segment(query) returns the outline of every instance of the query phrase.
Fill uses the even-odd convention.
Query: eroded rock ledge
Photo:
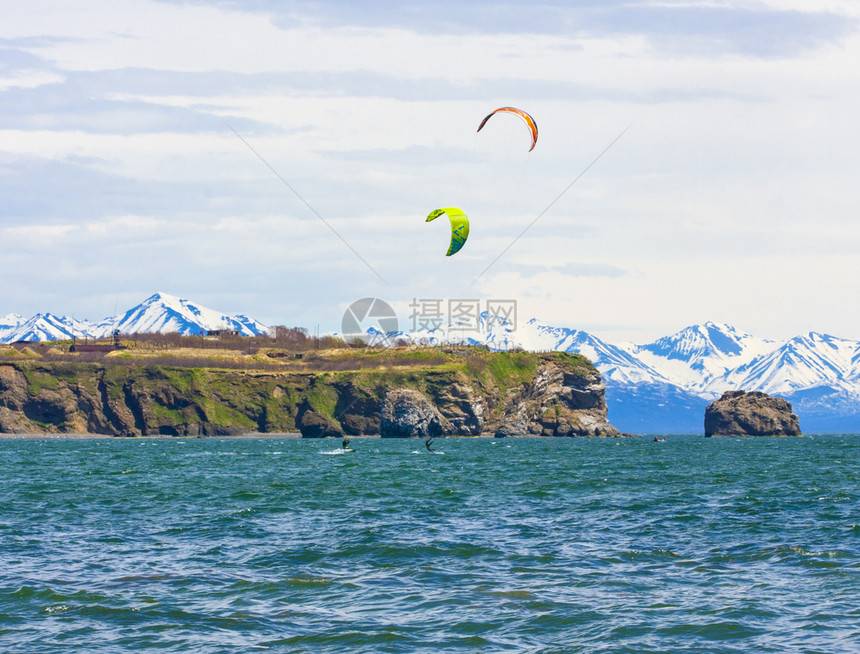
[[[596,370],[578,374],[572,374],[552,362],[548,362],[540,367],[532,381],[514,393],[495,432],[496,437],[524,435],[549,436],[620,436],[619,431],[608,422],[605,395],[605,387],[599,374]]]
[[[790,436],[801,436],[798,417],[793,413],[790,403],[781,398],[770,396],[762,392],[747,392],[739,390],[725,392],[720,399],[716,400],[706,408],[704,425],[706,437],[732,437],[755,436],[773,437]]]
[[[318,358],[322,370],[315,370],[303,360],[282,371],[143,364],[106,360],[102,363],[37,360],[0,362],[0,432],[29,434],[50,433],[88,433],[124,436],[201,436],[299,431],[306,438],[376,435],[395,438],[444,435],[549,436],[619,436],[619,432],[608,422],[604,385],[597,370],[582,356],[563,353],[492,353],[478,348],[427,352],[422,349],[336,353]]]

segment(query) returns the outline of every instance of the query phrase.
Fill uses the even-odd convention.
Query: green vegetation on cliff
[[[300,352],[270,348],[248,353],[237,350],[183,348],[169,352],[132,349],[79,357],[56,350],[24,357],[10,348],[0,349],[0,432],[27,433],[103,433],[121,435],[210,435],[261,432],[294,432],[317,435],[379,433],[383,397],[392,388],[419,391],[452,420],[480,405],[481,426],[501,417],[511,396],[531,384],[539,370],[550,364],[568,375],[599,379],[597,372],[583,356],[563,353],[492,352],[476,347],[439,348],[404,347],[385,349],[340,349]]]

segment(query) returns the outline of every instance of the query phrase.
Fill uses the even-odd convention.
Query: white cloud
[[[4,201],[0,313],[54,311],[81,315],[115,294],[137,301],[162,288],[211,306],[248,313],[268,322],[336,327],[342,307],[358,297],[379,296],[401,305],[414,297],[518,296],[529,314],[574,327],[619,331],[640,342],[698,320],[730,321],[773,338],[812,328],[848,336],[855,316],[842,299],[857,291],[848,271],[860,248],[858,169],[860,50],[854,5],[768,2],[607,3],[586,8],[547,3],[543,13],[482,2],[469,6],[414,4],[362,13],[338,3],[298,4],[285,16],[280,3],[255,5],[146,2],[60,4],[48,0],[12,4],[0,28],[0,108],[0,192]],[[430,209],[460,205],[472,219],[472,237],[457,257],[445,258],[446,225],[423,222]],[[520,123],[500,121],[476,135],[479,119],[503,103],[528,108],[538,120],[541,135],[532,153]],[[388,283],[380,280],[227,126],[225,119]],[[633,120],[630,130],[515,243],[520,232]],[[510,249],[474,286],[471,281],[510,244]]]
[[[552,324],[565,324],[591,331],[613,341],[628,340],[643,343],[675,331],[683,326],[718,319],[771,338],[786,338],[812,330],[819,330],[825,320],[831,333],[855,339],[860,333],[857,327],[860,310],[851,299],[860,293],[860,282],[852,271],[856,268],[856,254],[843,255],[796,255],[762,256],[740,260],[725,256],[704,261],[697,258],[678,258],[671,261],[658,261],[648,258],[630,261],[631,272],[621,277],[574,276],[552,271],[528,275],[513,271],[493,274],[482,287],[489,297],[513,296],[518,298],[520,315],[535,315]]]

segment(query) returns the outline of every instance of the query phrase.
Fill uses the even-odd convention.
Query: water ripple
[[[531,439],[500,441],[469,439],[444,441],[445,456],[429,456],[409,441],[353,440],[358,452],[350,456],[319,456],[334,449],[329,441],[273,440],[0,441],[0,651],[46,654],[74,651],[219,653],[241,651],[312,652],[720,652],[857,652],[860,636],[859,439],[850,435],[808,439],[753,440],[674,437],[657,449],[644,440]]]

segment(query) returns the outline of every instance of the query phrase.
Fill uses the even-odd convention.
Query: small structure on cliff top
[[[706,437],[759,436],[801,436],[798,416],[793,413],[791,404],[784,399],[770,396],[762,392],[726,391],[721,398],[713,402],[706,408],[704,424]]]
[[[76,337],[73,337],[71,345],[69,349],[69,353],[98,352],[111,352],[115,350],[122,350],[128,348],[122,344],[120,337],[120,331],[116,328],[112,333],[112,343],[99,343],[94,339],[91,344],[86,336],[84,343],[79,343]]]

